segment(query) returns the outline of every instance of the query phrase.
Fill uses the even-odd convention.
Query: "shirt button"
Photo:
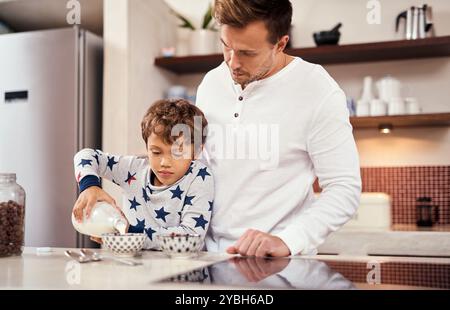
[[[244,99],[243,96],[239,96],[238,100],[241,101]]]
[[[239,115],[240,114],[236,113],[234,115],[235,118],[239,117]]]

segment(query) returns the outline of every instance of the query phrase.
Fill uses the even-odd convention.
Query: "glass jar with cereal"
[[[24,242],[25,216],[25,191],[20,185],[16,183],[16,174],[6,173],[0,173],[0,257],[16,255],[21,255],[23,250]]]

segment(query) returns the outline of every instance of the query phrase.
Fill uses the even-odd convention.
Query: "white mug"
[[[386,106],[385,102],[379,99],[372,99],[370,105],[370,116],[382,116],[386,115],[387,111],[386,110]]]
[[[420,114],[421,112],[421,108],[418,102],[417,98],[413,98],[412,97],[408,98],[405,98],[406,106],[406,113],[411,115],[416,114]]]
[[[404,115],[405,113],[405,103],[403,99],[398,97],[391,99],[388,105],[388,115]]]
[[[356,107],[356,116],[361,117],[369,116],[370,112],[370,107],[368,102],[366,101],[358,100]]]

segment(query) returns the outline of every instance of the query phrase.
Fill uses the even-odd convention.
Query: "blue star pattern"
[[[111,157],[107,156],[108,160],[107,166],[109,167],[111,171],[113,170],[113,166],[119,162],[115,161],[115,160],[114,156]]]
[[[211,175],[207,172],[207,168],[205,167],[206,168],[199,169],[199,171],[197,175],[198,176],[200,176],[204,182],[204,179],[205,181],[206,176],[210,176]]]
[[[155,210],[156,216],[157,214],[156,219],[160,219],[164,221],[165,222],[166,222],[166,218],[165,217],[171,213],[165,211],[163,206],[162,208],[161,208],[159,210]]]
[[[206,230],[205,225],[209,222],[205,219],[204,219],[203,215],[198,216],[200,217],[195,217],[191,218],[194,219],[196,221],[195,228],[197,227],[201,227],[205,230]]]
[[[189,175],[189,174],[193,173],[193,164],[192,162],[186,173],[185,174],[185,175]]]
[[[142,188],[143,198],[146,203],[150,201],[150,199],[147,193],[146,188]]]
[[[81,165],[84,169],[84,166],[88,165],[92,166],[91,165],[92,160],[81,159],[81,161],[78,166],[79,166]]]
[[[153,194],[153,192],[150,186],[148,184],[146,187],[150,193],[151,194]]]
[[[141,204],[137,202],[135,196],[133,200],[129,200],[130,204],[131,204],[130,206],[130,210],[133,209],[136,211],[137,211],[137,206],[140,206]]]
[[[214,201],[208,201],[209,205],[209,207],[208,211],[212,211],[213,209],[213,205]]]
[[[127,178],[124,182],[128,183],[128,185],[131,185],[131,182],[136,180],[135,175],[136,177],[136,173],[132,174],[129,171],[128,174]]]
[[[77,179],[89,175],[95,175],[101,178],[111,180],[121,188],[126,198],[124,207],[125,215],[130,224],[129,233],[145,233],[148,241],[144,246],[149,249],[157,247],[156,238],[160,231],[171,228],[180,233],[195,231],[204,237],[211,221],[210,216],[213,209],[213,201],[214,187],[212,170],[203,163],[195,160],[190,161],[185,170],[185,175],[175,184],[163,187],[152,186],[152,171],[148,161],[136,156],[123,156],[105,153],[99,150],[83,149],[75,155],[74,160],[75,175]]]
[[[187,205],[191,205],[192,207],[192,200],[196,197],[194,196],[190,196],[186,195],[184,202],[183,207]]]
[[[153,242],[153,233],[157,232],[150,227],[149,226],[146,230],[145,228],[145,233],[147,234],[151,241],[152,240]]]
[[[180,186],[176,186],[178,187],[174,190],[170,190],[171,193],[172,191],[172,195],[171,199],[178,198],[181,200],[182,198],[182,194],[185,192],[180,189]]]
[[[145,228],[145,220],[144,218],[141,222],[139,219],[135,219],[137,220],[137,224],[133,226],[134,225],[130,225],[128,231],[130,233],[143,233]]]
[[[97,153],[92,156],[96,161],[98,166],[99,165],[100,165],[99,159],[99,155]]]

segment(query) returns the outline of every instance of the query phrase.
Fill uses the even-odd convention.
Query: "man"
[[[206,242],[208,251],[221,251],[248,256],[282,256],[317,253],[316,249],[325,239],[329,233],[338,229],[352,217],[359,204],[361,185],[358,156],[347,111],[345,94],[322,67],[288,55],[284,51],[289,39],[288,34],[292,16],[292,7],[289,0],[215,0],[214,15],[219,24],[225,62],[207,74],[198,89],[197,104],[204,112],[210,124],[210,136],[205,148],[205,156],[215,176],[216,193],[210,229]],[[319,198],[315,199],[312,186],[317,176],[323,190]],[[270,152],[269,165],[267,156],[262,156],[260,151],[268,148]]]

